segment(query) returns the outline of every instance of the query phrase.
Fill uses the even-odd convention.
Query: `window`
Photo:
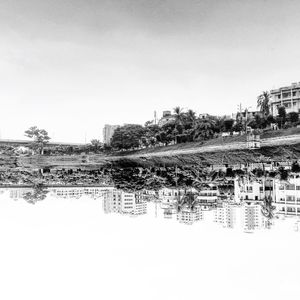
[[[295,185],[293,184],[287,184],[286,186],[286,190],[295,190]]]

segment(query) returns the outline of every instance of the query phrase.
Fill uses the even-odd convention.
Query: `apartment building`
[[[264,217],[261,212],[261,205],[257,203],[253,202],[246,202],[239,204],[228,202],[223,202],[215,211],[215,221],[223,226],[223,227],[228,228],[241,230],[245,232],[250,232],[254,230],[259,229],[266,227],[266,222]]]
[[[105,213],[115,213],[135,215],[141,215],[147,213],[147,202],[143,201],[137,197],[134,193],[128,193],[121,190],[114,189],[106,192],[103,196],[103,209]]]
[[[189,224],[190,225],[194,223],[203,219],[203,213],[199,205],[195,205],[195,207],[193,207],[193,209],[187,205],[184,205],[178,213],[177,216],[177,220],[181,223]]]
[[[276,212],[283,215],[290,216],[300,216],[300,175],[295,173],[295,174],[290,175],[288,182],[284,181],[280,181],[278,180],[275,186],[275,199],[274,204],[276,208]]]
[[[177,203],[177,201],[181,199],[185,192],[183,189],[175,189],[167,188],[163,188],[158,191],[158,197],[161,202],[161,206],[170,206],[168,205],[173,204]]]
[[[109,145],[111,144],[111,140],[113,135],[115,131],[119,126],[120,125],[113,125],[105,124],[104,128],[103,129],[103,142],[105,145]]]
[[[265,178],[255,179],[255,180],[248,177],[241,177],[239,178],[235,178],[234,183],[234,188],[235,202],[238,203],[245,201],[262,201],[266,196],[271,195],[272,197],[275,187],[275,181],[272,179],[263,179]]]
[[[198,204],[202,206],[200,207],[205,210],[211,209],[213,207],[217,205],[217,202],[219,198],[220,194],[218,189],[217,186],[212,185],[208,188],[200,191],[198,196],[196,198]]]
[[[298,83],[293,83],[289,86],[278,88],[280,89],[275,89],[270,91],[271,97],[270,109],[271,113],[274,117],[278,115],[278,109],[280,106],[284,106],[286,110],[287,113],[294,112],[300,113],[300,82],[296,82]]]
[[[175,121],[175,117],[176,116],[172,115],[171,111],[163,111],[163,115],[161,119],[158,122],[158,126],[162,127],[164,125],[171,122]]]

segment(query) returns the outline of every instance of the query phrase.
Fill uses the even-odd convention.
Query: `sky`
[[[171,110],[177,106],[203,113],[221,115],[235,113],[240,102],[244,108],[256,109],[256,98],[263,91],[300,81],[300,41],[299,37],[300,19],[300,2],[289,0],[248,0],[218,0],[171,0],[0,0],[0,95],[1,107],[0,130],[1,138],[23,139],[26,128],[34,125],[46,129],[53,141],[84,142],[95,138],[102,139],[102,129],[105,124],[144,123],[153,118],[154,110],[160,118],[163,110]]]

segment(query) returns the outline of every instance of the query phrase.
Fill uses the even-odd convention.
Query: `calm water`
[[[279,182],[270,189],[261,190],[255,183],[246,194],[248,182],[237,181],[233,189],[223,191],[212,185],[201,191],[190,189],[161,189],[156,191],[148,190],[132,193],[109,187],[65,187],[5,188],[0,191],[0,273],[2,286],[0,292],[1,299],[203,299],[299,299],[298,276],[300,264],[297,254],[300,249],[299,232],[298,199],[300,191],[293,182]],[[267,195],[273,196],[271,204],[265,201]],[[250,194],[255,198],[250,200]]]

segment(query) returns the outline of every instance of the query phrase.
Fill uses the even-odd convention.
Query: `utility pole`
[[[154,112],[154,123],[156,126],[157,122],[157,114],[155,110]]]

